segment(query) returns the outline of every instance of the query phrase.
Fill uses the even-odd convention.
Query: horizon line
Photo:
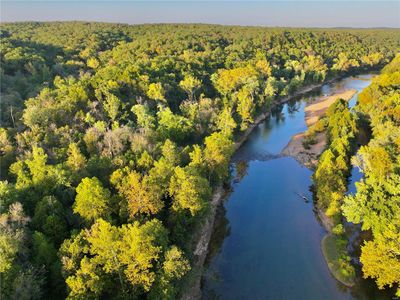
[[[382,26],[361,27],[341,26],[328,26],[324,27],[314,26],[291,26],[269,25],[251,25],[229,24],[212,23],[192,22],[156,22],[136,23],[116,22],[102,21],[82,20],[76,19],[78,20],[48,20],[44,21],[36,20],[12,21],[0,21],[0,25],[4,24],[27,23],[95,23],[110,24],[132,26],[155,25],[206,25],[228,27],[242,27],[265,28],[292,29],[391,29],[400,30],[400,27]],[[36,0],[25,1],[28,2],[34,2],[38,0]],[[14,1],[22,2],[23,1],[15,0]],[[39,1],[42,2],[49,2],[47,1]],[[8,0],[9,3],[13,1]],[[91,1],[97,1],[95,0],[88,0]],[[0,0],[1,3],[4,0]]]

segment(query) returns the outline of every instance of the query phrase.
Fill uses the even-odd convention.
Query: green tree
[[[238,101],[237,110],[237,111],[240,116],[242,120],[241,126],[241,130],[244,130],[248,128],[248,124],[253,122],[253,115],[255,108],[255,104],[251,92],[248,88],[242,88],[237,94]]]
[[[127,279],[133,286],[141,286],[145,291],[149,291],[156,278],[156,273],[152,270],[152,266],[159,260],[162,252],[165,248],[167,244],[167,232],[159,220],[154,219],[140,226],[138,223],[124,225],[121,229],[122,239],[119,244],[120,254],[119,259],[122,264],[126,265],[124,272]]]
[[[36,231],[33,234],[32,241],[34,257],[33,261],[37,266],[41,267],[45,266],[48,270],[57,260],[57,252],[54,246],[46,237],[43,233]]]
[[[216,132],[205,138],[204,159],[210,172],[210,176],[215,175],[218,180],[222,180],[227,177],[230,158],[233,152],[233,143],[231,139],[227,136],[220,132]]]
[[[120,113],[123,108],[122,109],[123,104],[120,99],[116,96],[110,93],[109,93],[106,98],[105,102],[103,104],[104,108],[112,122],[116,122],[119,118]]]
[[[168,238],[167,232],[159,220],[152,220],[141,225],[137,222],[116,227],[99,218],[88,231],[83,231],[72,239],[65,242],[61,249],[63,266],[68,275],[66,281],[70,291],[70,298],[99,297],[106,292],[107,275],[111,275],[111,279],[116,277],[122,291],[122,297],[128,297],[128,286],[134,289],[130,297],[137,297],[141,295],[141,291],[149,291],[157,278],[156,266],[162,266],[164,259],[168,259],[167,266],[175,259],[178,267],[175,277],[180,276],[187,271],[184,259],[178,249],[176,253],[170,253],[164,258],[163,253],[167,250]]]
[[[183,252],[176,247],[177,246],[172,246],[165,254],[165,258],[161,269],[160,270],[155,283],[149,295],[149,299],[175,299],[177,295],[178,289],[176,285],[176,281],[182,278],[190,269],[190,265],[188,260],[184,256]]]
[[[365,242],[362,249],[360,260],[363,265],[363,276],[366,278],[370,277],[375,279],[379,288],[382,289],[386,286],[391,287],[400,283],[400,261],[398,258],[400,251],[400,247],[398,242],[400,238],[400,231],[394,232],[391,230],[396,226],[390,226],[381,238],[378,236],[372,241]],[[400,294],[399,289],[396,295]]]
[[[354,67],[358,67],[359,65],[358,61],[357,60],[348,58],[347,54],[342,52],[341,52],[335,60],[335,64],[332,67],[333,70],[342,71],[347,71]]]
[[[148,130],[154,129],[155,125],[155,119],[153,115],[152,116],[147,106],[141,104],[137,104],[132,107],[132,112],[135,114],[137,121],[138,126],[143,129]]]
[[[58,246],[64,239],[67,235],[67,224],[65,218],[65,211],[61,203],[53,196],[44,196],[36,205],[34,215],[32,219],[32,226],[36,229],[46,234],[46,237],[51,239]]]
[[[22,205],[18,202],[11,204],[7,213],[0,215],[0,273],[5,273],[11,269],[17,258],[24,260],[27,256],[26,239],[27,241],[27,225],[29,221],[29,218],[25,216]]]
[[[162,209],[163,205],[159,194],[155,193],[148,179],[148,175],[143,177],[138,173],[125,168],[115,171],[112,175],[110,181],[115,185],[118,190],[120,195],[126,199],[129,213],[131,218],[134,218],[138,213],[149,215],[156,214]]]
[[[190,167],[184,168],[176,167],[170,183],[169,190],[170,195],[173,197],[173,203],[172,208],[175,210],[180,210],[185,209],[189,210],[192,216],[194,216],[203,211],[207,206],[207,202],[211,196],[211,189],[207,180],[199,175]]]
[[[191,101],[195,100],[195,93],[201,86],[201,81],[193,76],[193,75],[188,74],[190,75],[186,75],[183,80],[179,82],[179,85],[188,95],[189,100]]]
[[[161,84],[162,83],[151,83],[148,88],[147,95],[149,98],[154,100],[164,102],[166,101],[165,96],[165,91]]]
[[[86,178],[82,179],[81,183],[77,186],[76,191],[77,194],[75,200],[73,207],[74,212],[77,213],[88,223],[92,222],[99,218],[108,218],[110,215],[110,209],[111,195],[109,190],[103,187],[102,183],[95,177],[90,178]]]
[[[157,130],[160,135],[163,139],[170,139],[179,142],[184,141],[191,133],[193,129],[193,124],[186,118],[175,114],[168,108],[162,108],[157,112],[158,122],[158,126]]]
[[[87,162],[86,158],[81,152],[77,144],[75,143],[71,143],[68,148],[68,157],[66,162],[68,167],[74,172],[78,173],[82,173],[85,170]]]
[[[153,166],[154,161],[152,156],[145,150],[146,151],[143,151],[139,158],[137,162],[137,165],[144,170],[147,171]]]
[[[10,137],[6,129],[4,128],[0,128],[0,150],[2,154],[0,157],[0,174],[1,178],[5,178],[6,173],[7,175],[8,169],[9,167],[14,160],[14,154],[15,148],[12,143],[10,139]]]

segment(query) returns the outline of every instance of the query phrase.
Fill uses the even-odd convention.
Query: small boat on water
[[[303,194],[301,194],[297,192],[295,192],[296,194],[297,195],[301,198],[307,203],[309,202],[308,198]]]

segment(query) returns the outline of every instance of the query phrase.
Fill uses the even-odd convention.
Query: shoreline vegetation
[[[330,104],[324,116],[318,120],[316,124],[321,123],[321,130],[315,131],[318,134],[323,133],[326,137],[326,145],[318,158],[313,176],[315,196],[316,200],[315,207],[322,224],[328,232],[321,241],[321,249],[326,262],[332,275],[340,282],[349,287],[355,285],[356,275],[356,271],[351,261],[347,248],[348,240],[343,222],[343,217],[341,211],[341,206],[348,188],[348,179],[351,173],[351,157],[355,154],[356,148],[356,139],[358,132],[357,124],[358,120],[357,116],[350,111],[348,101],[355,93],[354,91],[348,91],[349,93],[346,99],[342,97],[334,99],[334,102]],[[312,127],[308,130],[313,132]]]

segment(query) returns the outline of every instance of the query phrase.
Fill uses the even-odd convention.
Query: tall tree
[[[73,207],[74,212],[79,214],[88,224],[94,221],[99,218],[108,218],[110,214],[111,195],[109,190],[103,187],[102,183],[95,177],[90,178],[86,178],[82,179],[81,183],[77,186],[76,191],[77,192],[75,200]]]
[[[176,167],[170,183],[169,190],[170,195],[173,197],[173,204],[172,209],[177,210],[185,209],[189,210],[192,216],[196,215],[202,211],[207,207],[207,202],[211,195],[211,189],[207,180],[199,175],[193,168],[189,167],[184,168]]]
[[[179,82],[179,86],[188,94],[188,97],[190,101],[195,100],[195,91],[199,89],[201,85],[201,81],[193,76],[193,75],[188,74],[190,75],[186,75],[183,80]]]

